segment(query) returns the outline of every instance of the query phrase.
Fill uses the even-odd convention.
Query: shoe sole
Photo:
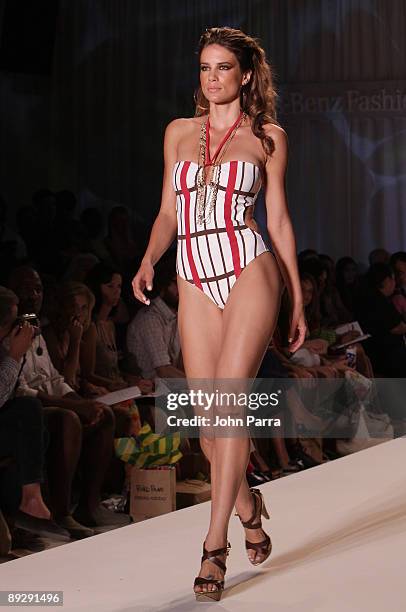
[[[222,591],[215,591],[212,593],[197,593],[195,592],[196,601],[205,601],[203,602],[212,601],[218,601],[220,600],[222,595]]]

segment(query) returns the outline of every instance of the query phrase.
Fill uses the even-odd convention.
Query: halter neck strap
[[[241,111],[237,119],[234,123],[229,129],[217,148],[212,159],[210,156],[210,121],[208,116],[206,124],[206,160],[205,165],[209,166],[214,164],[221,150],[231,134],[241,120],[243,115],[243,111]]]

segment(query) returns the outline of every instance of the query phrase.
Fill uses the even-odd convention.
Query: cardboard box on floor
[[[211,486],[209,483],[195,479],[186,479],[188,480],[181,481],[176,484],[176,501],[177,509],[181,509],[187,507],[210,500],[211,496]]]
[[[211,496],[211,485],[202,481],[191,479],[176,483],[176,471],[174,466],[162,466],[146,469],[132,468],[131,473],[130,498],[130,514],[135,523],[176,510],[209,500]]]

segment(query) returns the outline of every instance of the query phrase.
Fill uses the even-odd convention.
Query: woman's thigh
[[[179,303],[178,308],[178,326],[184,367],[187,378],[204,379],[212,379],[214,375],[217,361],[221,350],[223,322],[223,313],[201,290],[178,276]]]
[[[279,310],[282,285],[282,281],[278,267],[272,255],[268,253],[258,257],[240,275],[233,287],[224,310],[221,310],[200,290],[178,277],[179,298],[178,321],[185,371],[190,388],[198,387],[204,391],[241,392],[245,390],[245,378],[255,378],[274,330]],[[210,428],[204,428],[203,435],[210,438],[212,434]],[[238,383],[228,379],[239,379]],[[215,416],[210,412],[209,416]]]
[[[274,331],[278,317],[283,286],[283,281],[277,264],[274,258],[270,253],[266,252],[255,259],[243,270],[233,287],[223,313],[221,348],[217,362],[215,374],[216,378],[255,378]]]
[[[218,308],[202,290],[192,285],[178,276],[179,305],[178,310],[178,324],[184,367],[189,389],[197,392],[211,394],[213,390],[213,383],[217,361],[221,350],[223,321],[223,311]],[[210,419],[213,417],[212,410],[205,404],[194,405],[193,413],[197,415],[206,417]],[[201,425],[199,433],[200,437],[209,440],[213,437],[213,433],[210,427]]]

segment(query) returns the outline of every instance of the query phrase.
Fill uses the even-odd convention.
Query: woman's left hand
[[[306,337],[307,327],[304,312],[303,306],[294,306],[293,311],[289,333],[289,351],[292,353],[296,352],[302,345]]]

